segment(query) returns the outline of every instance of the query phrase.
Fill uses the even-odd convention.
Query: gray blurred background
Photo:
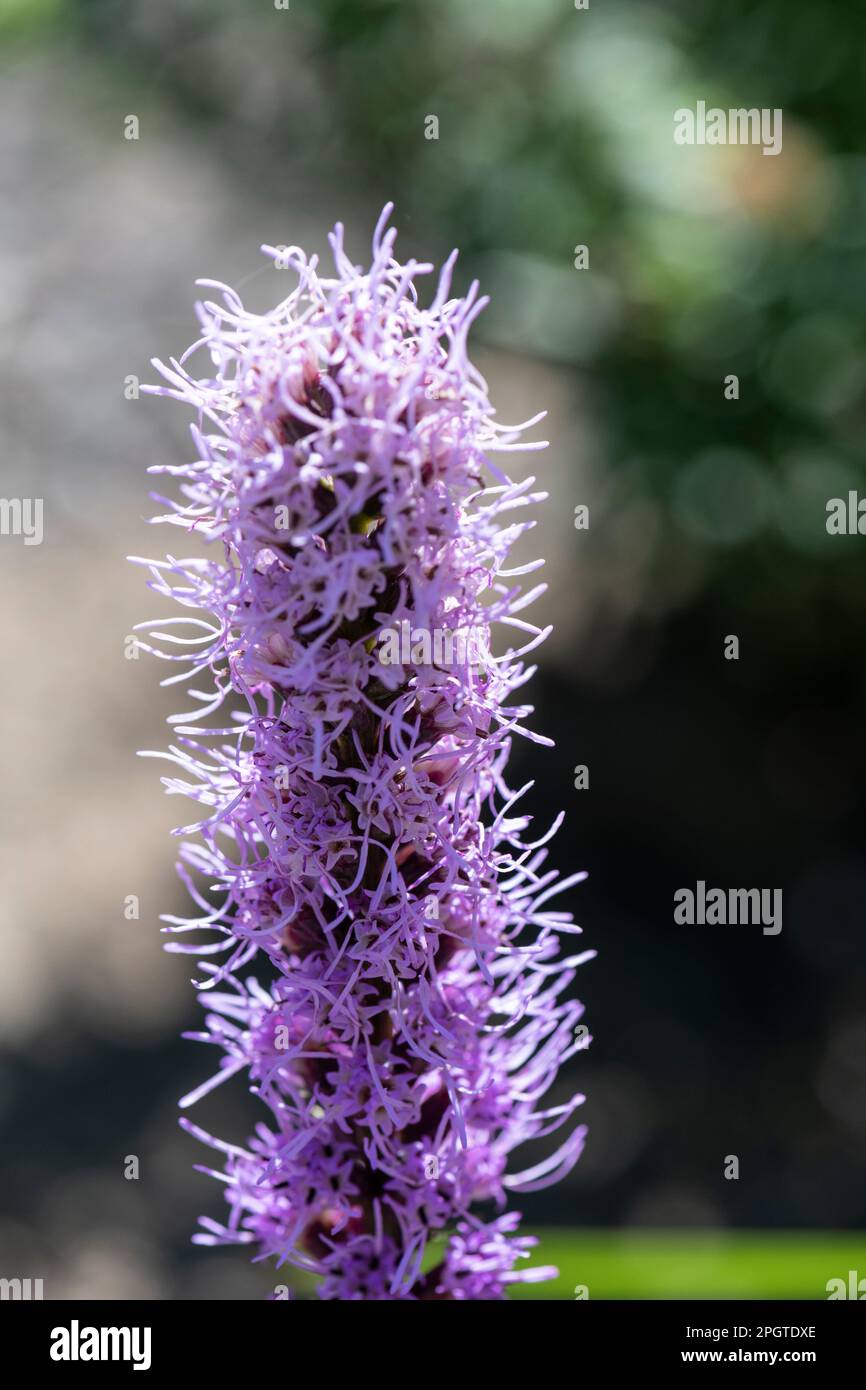
[[[126,554],[162,555],[164,534],[148,529],[148,465],[188,457],[187,421],[179,405],[124,397],[125,378],[155,379],[147,359],[180,352],[194,336],[195,278],[226,279],[261,309],[286,292],[258,245],[296,243],[322,252],[337,218],[360,260],[383,202],[394,199],[402,255],[439,259],[460,245],[459,290],[476,274],[494,302],[477,326],[475,354],[506,420],[548,409],[549,452],[530,459],[551,494],[532,539],[552,588],[532,616],[557,623],[534,682],[535,726],[556,737],[556,753],[520,748],[513,782],[535,775],[537,816],[569,811],[555,854],[562,871],[591,871],[570,903],[600,957],[580,978],[594,1044],[562,1086],[587,1090],[588,1151],[567,1183],[525,1202],[528,1228],[861,1229],[866,1221],[866,1015],[863,954],[866,581],[862,537],[827,537],[825,502],[863,484],[866,167],[863,134],[866,23],[861,8],[712,0],[595,4],[580,14],[565,0],[293,0],[287,12],[263,0],[0,0],[0,285],[3,496],[44,498],[44,543],[2,536],[2,895],[0,969],[0,1274],[44,1277],[47,1297],[247,1298],[272,1287],[274,1275],[235,1252],[194,1251],[187,1242],[199,1211],[220,1215],[221,1191],[191,1168],[207,1155],[176,1129],[176,1099],[208,1073],[210,1054],[177,1036],[197,1020],[188,964],[162,953],[157,917],[181,907],[168,829],[190,817],[135,749],[164,747],[177,694],[158,690],[158,663],[123,656],[132,625],[161,611]],[[785,108],[784,150],[776,159],[749,147],[680,149],[671,140],[672,110],[698,101]],[[675,926],[672,893],[699,878],[721,886],[783,887],[784,932]],[[225,1088],[195,1112],[203,1125],[241,1140],[258,1114],[251,1099]],[[740,634],[740,663],[722,661],[725,634]],[[726,1154],[740,1155],[741,1180],[722,1180]],[[574,765],[590,766],[590,790],[573,790]],[[726,374],[740,376],[740,400],[723,399]],[[590,506],[590,530],[573,529],[576,505]],[[574,269],[575,245],[589,246],[590,269]],[[123,1179],[126,1156],[140,1157],[140,1179]],[[124,918],[127,895],[140,897],[140,919]],[[139,140],[123,138],[127,115],[139,117]],[[424,139],[429,114],[439,117],[439,140]]]

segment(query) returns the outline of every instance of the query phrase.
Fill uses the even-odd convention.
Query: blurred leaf
[[[531,1264],[554,1264],[560,1271],[559,1279],[545,1284],[516,1286],[513,1297],[573,1299],[576,1286],[585,1285],[591,1299],[827,1299],[826,1281],[839,1277],[847,1280],[849,1269],[866,1271],[866,1234],[827,1232],[699,1232],[648,1230],[607,1233],[594,1230],[542,1230]]]

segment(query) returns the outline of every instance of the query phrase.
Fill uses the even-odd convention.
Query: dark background
[[[477,326],[475,353],[504,419],[547,408],[548,454],[528,458],[550,492],[529,547],[547,557],[551,590],[536,612],[557,628],[537,658],[534,727],[556,738],[557,751],[517,748],[512,784],[534,775],[538,818],[569,812],[552,854],[563,871],[590,870],[569,901],[599,957],[580,972],[593,1044],[561,1084],[587,1092],[588,1150],[568,1181],[524,1201],[527,1227],[861,1229],[866,1221],[866,1008],[863,989],[866,539],[826,535],[826,500],[863,486],[866,279],[865,18],[859,5],[715,0],[601,4],[579,13],[565,0],[294,0],[286,13],[261,0],[5,0],[0,9],[4,495],[45,497],[44,545],[1,539],[4,721],[0,1274],[45,1277],[47,1297],[256,1297],[275,1277],[235,1252],[199,1252],[186,1243],[198,1212],[219,1213],[220,1190],[190,1169],[208,1156],[175,1128],[175,1100],[205,1075],[212,1058],[176,1035],[197,1018],[186,965],[160,953],[157,916],[180,906],[167,830],[189,812],[160,796],[158,764],[133,760],[136,748],[164,746],[172,692],[157,693],[157,664],[122,655],[132,624],[159,611],[124,554],[162,554],[163,536],[147,531],[147,465],[187,456],[186,422],[171,404],[123,399],[126,374],[154,379],[147,358],[179,352],[193,336],[194,278],[226,278],[261,308],[284,293],[256,248],[265,241],[326,251],[325,232],[340,217],[360,260],[382,203],[394,199],[402,256],[462,253],[458,290],[476,274],[494,301]],[[710,105],[783,108],[784,152],[674,145],[673,111],[702,99]],[[782,888],[784,930],[674,924],[673,893],[701,879],[713,886]],[[195,1111],[200,1124],[240,1140],[256,1115],[254,1102],[227,1088]],[[740,636],[740,661],[723,660],[725,635]],[[573,790],[574,765],[589,765],[590,790]],[[123,139],[126,114],[140,116],[140,140]],[[576,505],[590,506],[589,531],[573,529]],[[740,1157],[740,1180],[723,1179],[726,1155]],[[140,1180],[122,1178],[128,1154],[140,1156]],[[573,269],[575,245],[589,246],[590,269]],[[123,901],[139,894],[140,920],[124,920]],[[723,398],[727,374],[739,375],[740,400]],[[423,138],[427,115],[439,116],[439,140]]]

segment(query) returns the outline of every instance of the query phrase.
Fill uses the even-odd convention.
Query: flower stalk
[[[157,519],[212,544],[220,552],[149,563],[152,587],[187,613],[143,626],[146,650],[181,666],[169,680],[187,686],[191,708],[176,717],[166,788],[199,804],[200,817],[180,830],[179,872],[196,908],[189,916],[165,918],[170,950],[196,956],[205,1026],[190,1036],[218,1050],[217,1073],[180,1103],[185,1109],[228,1078],[243,1073],[269,1115],[244,1146],[217,1139],[184,1117],[182,1123],[217,1154],[229,1211],[224,1222],[202,1217],[201,1244],[237,1244],[318,1275],[320,1297],[336,1299],[499,1299],[514,1281],[549,1277],[552,1271],[525,1267],[530,1247],[506,1198],[556,1182],[579,1157],[585,1131],[571,1122],[582,1096],[549,1101],[559,1068],[586,1043],[574,1035],[583,1007],[568,994],[577,966],[594,953],[567,949],[578,928],[550,900],[584,875],[563,879],[545,866],[549,834],[524,844],[529,819],[504,781],[511,739],[529,734],[519,691],[532,673],[522,659],[548,635],[524,616],[544,585],[521,586],[536,564],[507,567],[508,550],[529,525],[524,508],[542,499],[531,478],[514,484],[492,458],[542,446],[495,422],[483,379],[467,355],[467,334],[486,303],[474,283],[463,298],[450,295],[455,255],[445,263],[427,308],[415,285],[433,266],[396,260],[388,206],[377,224],[368,270],[349,261],[339,224],[330,238],[336,273],[325,278],[299,248],[262,248],[292,275],[292,290],[269,314],[249,313],[233,289],[204,280],[221,297],[197,305],[201,334],[182,359],[155,363],[165,383],[150,390],[194,408],[194,462],[155,470],[180,481],[180,494]],[[512,1152],[537,1139],[543,1158],[510,1172]],[[193,376],[190,362],[204,353],[210,369]]]

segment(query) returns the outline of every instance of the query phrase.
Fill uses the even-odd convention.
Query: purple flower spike
[[[577,966],[594,953],[568,954],[563,942],[579,929],[549,901],[584,874],[563,880],[544,866],[550,835],[525,845],[526,817],[504,780],[511,739],[532,709],[514,697],[531,674],[520,659],[547,636],[523,616],[543,584],[523,593],[519,580],[538,565],[506,568],[508,548],[533,522],[511,518],[543,495],[492,466],[490,454],[540,447],[494,421],[484,380],[467,358],[467,331],[486,303],[474,283],[465,298],[449,298],[455,254],[443,265],[431,306],[421,308],[414,282],[433,266],[395,261],[389,204],[377,225],[369,271],[348,260],[339,224],[330,238],[337,274],[325,279],[299,248],[263,248],[296,286],[270,314],[248,313],[233,289],[217,284],[223,302],[198,305],[202,336],[179,361],[155,364],[168,385],[149,388],[195,408],[195,462],[158,470],[180,478],[182,499],[157,519],[219,545],[219,556],[150,562],[151,586],[195,615],[146,624],[156,655],[182,664],[170,681],[188,683],[191,709],[177,717],[166,788],[200,803],[201,820],[182,829],[179,871],[199,915],[167,918],[172,950],[196,955],[206,1026],[192,1036],[221,1050],[217,1074],[180,1103],[185,1107],[240,1071],[270,1113],[244,1148],[215,1138],[185,1120],[186,1127],[219,1154],[229,1214],[224,1225],[203,1217],[200,1244],[241,1244],[320,1276],[319,1295],[331,1299],[503,1299],[510,1284],[556,1273],[524,1266],[533,1240],[515,1235],[518,1213],[501,1214],[509,1191],[533,1191],[563,1177],[578,1158],[585,1133],[570,1120],[582,1097],[545,1104],[561,1064],[587,1043],[579,1002],[566,997]],[[506,1171],[512,1150],[564,1127],[564,1138],[540,1145],[524,1171]],[[185,365],[203,348],[212,365],[199,379]],[[205,944],[185,945],[184,934],[200,930]]]

